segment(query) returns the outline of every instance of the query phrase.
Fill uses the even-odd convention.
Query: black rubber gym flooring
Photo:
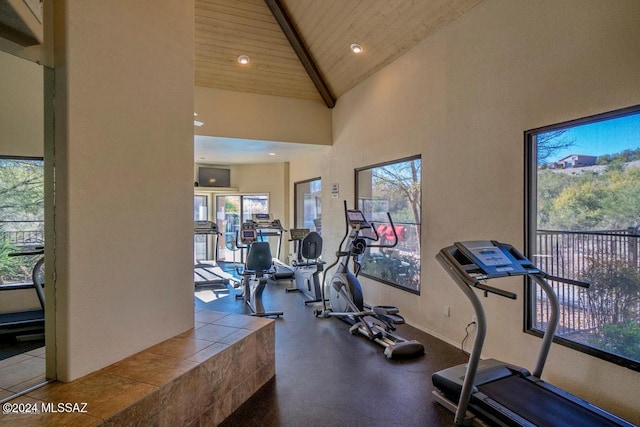
[[[388,360],[383,354],[383,348],[359,336],[348,333],[349,325],[337,319],[316,319],[313,314],[314,304],[305,306],[303,293],[288,293],[283,290],[290,285],[287,280],[277,284],[267,284],[263,300],[266,310],[283,310],[285,315],[276,321],[276,376],[225,421],[222,426],[310,426],[372,427],[377,426],[453,426],[453,414],[432,401],[431,375],[438,370],[466,362],[467,358],[461,350],[409,326],[403,325],[398,329],[402,336],[419,340],[425,345],[426,354],[418,359],[403,361]],[[242,301],[228,296],[205,304],[196,298],[196,308],[235,313],[251,313]]]

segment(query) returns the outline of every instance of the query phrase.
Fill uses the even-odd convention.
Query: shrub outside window
[[[389,212],[395,225],[398,238],[398,245],[392,249],[368,248],[362,259],[361,275],[416,294],[420,294],[420,266],[421,210],[421,156],[417,156],[357,169],[355,173],[357,206],[369,221],[374,223],[381,240],[392,241],[393,237],[386,213]]]
[[[8,256],[10,254],[27,250],[44,245],[44,162],[42,158],[11,157],[0,157],[0,285],[28,283],[31,281],[31,272],[39,257],[27,256]]]

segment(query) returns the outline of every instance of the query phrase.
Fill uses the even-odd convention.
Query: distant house
[[[597,156],[593,156],[576,154],[572,154],[556,162],[556,167],[567,168],[575,168],[579,167],[592,166],[596,164]]]

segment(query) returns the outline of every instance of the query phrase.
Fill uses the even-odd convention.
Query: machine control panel
[[[194,234],[218,234],[218,227],[216,223],[211,221],[201,220],[195,220],[194,223]]]
[[[371,228],[371,226],[364,216],[361,210],[347,210],[347,217],[349,224],[351,228],[357,228],[361,229],[366,228]]]
[[[523,275],[540,272],[524,255],[510,245],[493,241],[466,241],[464,242],[456,242],[455,247],[462,255],[468,259],[468,265],[464,267],[468,272],[486,279],[513,275]]]

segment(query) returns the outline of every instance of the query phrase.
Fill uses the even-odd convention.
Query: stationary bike
[[[416,340],[407,340],[394,333],[396,324],[405,324],[404,318],[399,315],[398,307],[388,306],[379,306],[369,307],[364,304],[362,288],[357,276],[361,269],[360,258],[365,252],[367,248],[391,248],[397,245],[398,238],[390,214],[386,213],[394,235],[393,243],[377,244],[367,243],[379,241],[379,236],[374,226],[366,220],[362,212],[356,209],[347,209],[346,200],[344,206],[346,225],[346,231],[336,254],[337,260],[325,270],[328,271],[338,264],[338,266],[328,286],[330,308],[326,305],[325,286],[322,287],[323,293],[323,310],[314,309],[314,316],[324,318],[337,317],[351,324],[350,333],[354,334],[358,333],[384,347],[384,355],[390,359],[396,359],[416,357],[424,354],[424,346]],[[349,270],[349,262],[352,258],[355,268],[355,274]]]
[[[280,317],[284,313],[281,311],[265,311],[262,301],[262,294],[268,281],[267,277],[275,272],[271,253],[269,243],[257,240],[257,231],[254,222],[246,222],[242,224],[241,233],[241,242],[237,242],[237,247],[241,249],[248,249],[246,259],[244,263],[244,268],[238,272],[242,277],[242,294],[236,296],[236,298],[242,298],[252,311],[252,315],[262,317],[271,316]]]

